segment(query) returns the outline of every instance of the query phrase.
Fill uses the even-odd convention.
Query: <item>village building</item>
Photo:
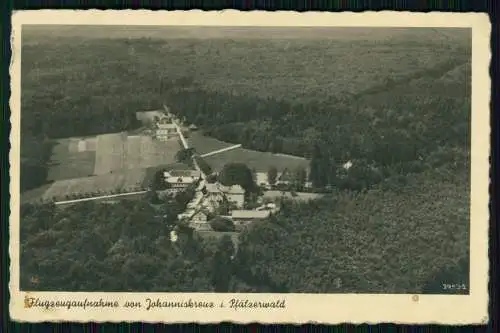
[[[170,192],[176,192],[184,190],[191,185],[197,184],[201,177],[201,173],[197,171],[191,171],[182,170],[178,171],[164,171],[164,177],[165,181],[168,185]]]
[[[263,220],[269,217],[272,211],[268,210],[233,210],[231,213],[231,218],[236,227],[243,227],[253,222]]]
[[[201,210],[199,210],[195,212],[191,218],[191,223],[195,223],[199,224],[201,223],[208,224],[208,218],[207,213]]]
[[[242,208],[244,204],[244,200],[245,192],[243,188],[239,185],[225,186],[218,183],[207,183],[203,192],[206,194],[206,206],[212,211],[225,199],[229,202],[233,203],[237,208]]]
[[[297,173],[297,171],[291,170],[285,168],[281,173],[278,173],[276,183],[275,185],[288,185],[297,184],[306,187],[312,184],[308,184],[307,180],[309,176],[309,171],[308,169],[304,169],[305,172],[303,180],[302,178],[303,183],[299,184],[297,183],[299,180]]]
[[[288,185],[292,183],[295,180],[294,177],[293,173],[287,169],[285,169],[280,173],[278,173],[276,183],[276,185]]]
[[[226,196],[227,200],[235,204],[237,208],[242,208],[244,204],[244,198],[245,192],[243,188],[239,185],[231,185],[233,186],[225,187],[223,191]]]
[[[207,230],[211,230],[211,226],[208,222],[208,214],[202,209],[189,208],[183,213],[178,215],[178,219],[181,221],[186,221],[189,225],[191,227],[197,230],[201,230],[203,231]]]
[[[278,210],[278,208],[276,204],[274,203],[267,203],[255,209],[258,211],[269,211],[274,212]]]
[[[178,135],[177,128],[176,126],[169,117],[165,117],[161,119],[156,123],[155,134],[155,136],[158,140],[163,141],[167,141],[177,137]]]
[[[268,178],[268,173],[266,172],[256,172],[255,175],[255,181],[257,185],[262,187],[266,189],[269,189],[271,184],[269,183]]]

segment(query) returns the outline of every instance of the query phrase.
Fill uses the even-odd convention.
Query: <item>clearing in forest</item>
[[[244,163],[251,169],[257,172],[267,172],[271,167],[275,167],[280,172],[286,169],[290,170],[298,168],[303,168],[307,170],[309,167],[309,160],[305,158],[295,156],[280,154],[275,154],[268,152],[263,152],[242,148],[238,148],[223,152],[210,156],[204,158],[214,171],[220,171],[227,163]]]
[[[187,138],[188,146],[194,148],[197,153],[201,155],[209,153],[217,150],[222,149],[233,146],[234,144],[222,141],[211,137],[205,136],[200,132],[191,132]]]
[[[105,134],[87,138],[71,138],[58,140],[53,149],[49,164],[48,181],[54,181],[87,177],[97,175],[104,175],[112,173],[125,171],[129,169],[148,168],[162,165],[175,163],[175,156],[180,147],[180,143],[176,140],[161,142],[145,135],[128,135],[123,132],[119,133]]]
[[[75,138],[61,139],[54,145],[49,163],[50,166],[47,179],[50,181],[61,179],[66,179],[91,176],[94,172],[94,168],[96,156],[96,138],[89,137],[91,138]]]

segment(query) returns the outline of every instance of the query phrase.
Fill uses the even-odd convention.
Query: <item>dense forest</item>
[[[185,291],[254,292],[441,292],[441,282],[453,281],[467,283],[468,263],[468,185],[459,174],[442,168],[420,174],[407,175],[403,184],[399,179],[389,179],[364,194],[350,191],[338,191],[323,199],[302,203],[283,200],[281,213],[242,232],[236,256],[232,259],[235,250],[231,239],[212,240],[200,238],[193,230],[176,221],[176,216],[187,200],[122,201],[115,203],[83,203],[60,209],[52,205],[21,207],[21,286],[25,290]],[[172,230],[176,230],[179,239],[173,243],[169,237]],[[223,231],[230,230],[223,224]]]
[[[201,285],[209,291],[210,283],[205,274],[211,270],[210,262],[217,249],[217,244],[205,244],[191,229],[177,221],[177,214],[182,212],[194,193],[192,189],[188,189],[176,196],[161,200],[151,191],[144,200],[128,200],[104,203],[87,202],[62,208],[57,207],[52,204],[36,205],[26,204],[21,207],[21,285],[23,289],[50,290],[137,290],[145,288],[149,290],[196,291]],[[170,237],[172,230],[178,234],[176,242],[172,242]]]
[[[175,113],[196,125],[207,135],[253,149],[304,156],[311,159],[310,179],[316,188],[328,187],[324,199],[303,203],[282,200],[281,211],[266,221],[254,225],[241,233],[236,256],[232,241],[226,236],[219,241],[204,239],[174,219],[193,193],[164,202],[151,192],[144,201],[127,201],[103,204],[93,203],[78,204],[62,209],[49,205],[21,207],[21,285],[23,289],[54,290],[301,292],[442,292],[440,281],[467,282],[468,265],[470,141],[470,45],[444,48],[440,43],[426,45],[426,57],[436,50],[448,50],[433,61],[401,57],[401,62],[415,61],[415,70],[406,70],[412,64],[402,64],[385,72],[367,71],[366,77],[351,75],[340,67],[315,69],[315,83],[301,91],[290,77],[269,74],[274,81],[251,77],[260,63],[266,71],[293,73],[290,68],[272,68],[278,53],[264,54],[243,65],[240,85],[234,84],[233,71],[217,77],[210,70],[224,71],[225,62],[214,64],[208,59],[204,68],[181,57],[185,52],[217,54],[223,59],[232,59],[227,53],[249,50],[250,41],[236,43],[232,51],[214,41],[202,46],[191,41],[171,42],[144,39],[130,40],[95,40],[83,42],[54,42],[43,46],[29,45],[23,49],[22,132],[22,189],[44,184],[44,171],[53,139],[125,130],[136,128],[135,111],[157,108],[164,102]],[[352,54],[351,42],[339,42],[334,52]],[[283,62],[289,67],[308,57],[298,51],[296,57]],[[394,52],[408,55],[408,44],[393,44]],[[330,58],[310,60],[317,66],[328,63]],[[175,242],[169,239],[171,230],[176,230],[180,238]],[[202,168],[211,171],[204,160],[197,157]],[[353,164],[348,170],[341,167],[347,160]],[[374,56],[365,55],[368,67]],[[376,57],[376,46],[368,44]],[[81,52],[90,46],[94,52]]]
[[[468,197],[468,186],[459,174],[439,169],[421,174],[410,174],[405,179],[405,183],[400,183],[398,179],[389,179],[365,193],[346,191],[339,191],[326,198],[305,203],[286,202],[281,212],[267,222],[255,224],[241,235],[237,259],[235,265],[240,269],[239,276],[265,277],[272,282],[268,287],[281,286],[282,290],[306,292],[423,292],[440,291],[442,281],[459,281],[467,284],[468,268],[468,209],[466,205]],[[414,195],[425,192],[429,194],[424,196]]]
[[[352,189],[361,189],[390,175],[423,170],[432,164],[452,162],[467,163],[468,134],[470,103],[470,86],[460,81],[445,82],[439,79],[451,70],[465,64],[461,70],[468,73],[470,64],[455,60],[439,65],[424,78],[413,76],[408,80],[371,89],[354,97],[297,104],[270,98],[263,100],[258,98],[209,92],[199,89],[174,89],[166,92],[172,110],[186,117],[188,121],[203,126],[205,134],[229,142],[240,143],[251,149],[296,155],[311,158],[311,180],[316,188],[329,185]],[[354,168],[350,171],[348,179],[339,174],[342,164],[353,160]],[[444,153],[449,155],[440,161],[434,161]],[[359,183],[360,176],[365,177],[364,184]]]
[[[176,228],[167,206],[156,208],[147,202],[129,201],[122,201],[114,204],[83,203],[62,210],[50,205],[32,207],[26,205],[22,210],[21,237],[23,241],[21,245],[21,288],[27,290],[81,290],[134,291],[147,289],[151,291],[186,291],[209,290],[211,285],[205,272],[211,271],[210,259],[214,254],[192,233],[180,231],[176,243],[170,241],[170,232]]]
[[[371,40],[356,41],[355,47],[362,51],[371,50],[358,61],[363,64],[364,77],[356,74],[350,56],[354,44],[347,40],[329,41],[322,47],[313,40],[286,41],[286,53],[279,41],[252,40],[232,41],[234,48],[227,49],[224,40],[193,41],[188,39],[168,40],[144,38],[130,39],[68,38],[50,39],[44,43],[31,43],[29,39],[23,40],[22,83],[22,169],[22,191],[45,183],[48,156],[53,139],[128,130],[139,127],[134,112],[158,108],[165,102],[176,113],[203,127],[204,133],[227,142],[241,143],[248,148],[315,158],[313,180],[318,185],[338,183],[338,179],[329,179],[332,171],[347,159],[359,159],[361,164],[378,168],[378,172],[389,172],[384,168],[413,168],[415,159],[426,155],[436,146],[430,138],[443,141],[452,146],[457,138],[461,141],[469,106],[470,46],[460,40],[441,44],[442,38],[433,35],[411,49],[401,40],[384,40],[383,45]],[[458,71],[459,77],[443,78],[444,74]],[[195,62],[201,52],[206,54],[205,62]],[[315,59],[303,56],[311,50],[316,50]],[[257,63],[268,69],[266,73],[256,70]],[[291,59],[276,64],[284,53]],[[373,61],[379,49],[385,57]],[[300,62],[309,69],[305,72],[296,66]],[[298,80],[305,84],[299,90],[294,82]],[[397,67],[393,67],[392,57],[398,58]],[[393,47],[392,53],[385,52],[385,47]],[[266,47],[268,54],[257,51]],[[442,50],[448,57],[438,56]],[[242,64],[240,57],[245,57],[247,62]],[[227,68],[232,68],[239,71],[227,72]],[[31,149],[35,141],[38,149]]]
[[[109,51],[102,42],[90,45],[86,42],[56,42],[52,43],[23,46],[23,57],[21,67],[22,83],[21,92],[21,130],[23,134],[21,142],[21,168],[26,172],[21,172],[21,191],[38,187],[46,182],[48,163],[54,139],[77,136],[86,136],[130,130],[141,126],[136,117],[136,112],[158,108],[163,103],[159,97],[157,84],[159,79],[152,70],[144,72],[148,75],[141,75],[141,70],[130,63],[130,55],[126,52],[113,52],[113,57],[109,60]],[[140,48],[147,41],[137,41],[136,46]],[[117,44],[126,47],[126,41]],[[92,47],[92,52],[88,52],[87,47]]]

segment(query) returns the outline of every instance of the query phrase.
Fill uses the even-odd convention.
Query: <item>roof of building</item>
[[[175,124],[171,123],[158,123],[157,125],[158,129],[176,129],[176,128]]]
[[[182,177],[167,177],[166,180],[169,183],[185,183],[189,184],[194,182],[196,179],[193,177],[187,176],[189,177],[180,176]]]
[[[215,183],[207,183],[205,187],[208,192],[211,193],[219,193],[223,191],[219,188],[219,184]]]
[[[245,190],[239,185],[225,186],[219,183],[207,183],[206,186],[206,190],[210,193],[216,193],[235,194],[244,194]]]
[[[270,213],[270,211],[266,210],[259,211],[253,210],[233,210],[231,213],[231,217],[234,218],[250,218],[260,219],[269,217]]]
[[[266,172],[256,172],[255,174],[256,178],[256,182],[258,185],[263,184],[268,184],[268,173]]]
[[[243,188],[239,185],[233,185],[229,187],[226,187],[224,191],[225,193],[234,194],[244,194],[245,192]]]
[[[173,169],[175,170],[171,170],[164,172],[173,177],[200,177],[202,173],[196,170],[183,170]]]

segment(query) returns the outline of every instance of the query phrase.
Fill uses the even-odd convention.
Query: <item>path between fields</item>
[[[200,155],[200,157],[206,157],[210,156],[223,152],[231,150],[238,148],[242,146],[241,144],[238,144],[228,147],[217,150],[207,153]]]
[[[138,191],[134,192],[129,192],[102,196],[92,197],[77,199],[72,200],[60,201],[53,203],[56,205],[60,205],[88,201],[99,200],[109,198],[121,197],[125,196],[148,193],[146,192],[148,191]]]

